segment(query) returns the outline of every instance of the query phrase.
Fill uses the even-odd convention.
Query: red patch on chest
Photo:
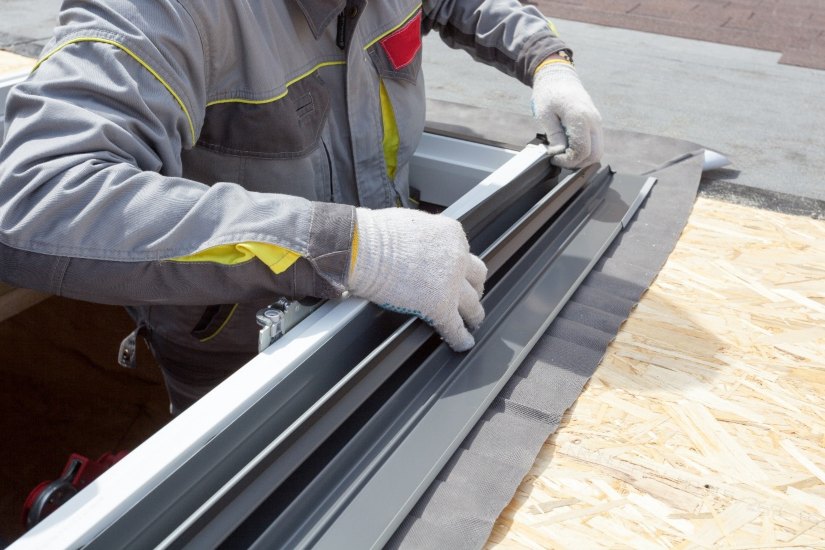
[[[379,42],[384,49],[395,70],[399,70],[407,65],[412,61],[422,45],[421,38],[421,12],[419,11],[416,15],[399,29],[382,39]]]

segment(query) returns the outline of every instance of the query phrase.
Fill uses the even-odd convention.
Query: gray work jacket
[[[199,305],[256,301],[283,294],[339,295],[346,285],[356,205],[380,209],[408,201],[408,164],[424,127],[425,105],[421,65],[421,35],[435,28],[445,42],[530,84],[535,67],[548,55],[565,47],[538,11],[512,0],[363,0],[96,0],[64,2],[57,28],[31,77],[8,94],[6,138],[0,150],[0,281],[98,303]],[[279,276],[258,260],[230,264],[211,261],[173,261],[216,246],[245,242],[272,243],[302,257]]]

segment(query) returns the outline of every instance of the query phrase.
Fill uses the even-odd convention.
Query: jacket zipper
[[[328,170],[329,191],[330,193],[329,198],[330,202],[335,202],[334,190],[333,179],[333,171],[331,157],[328,149],[324,140],[321,138],[321,143],[327,160]]]
[[[337,22],[336,43],[340,50],[344,50],[346,46],[346,8],[338,15]]]

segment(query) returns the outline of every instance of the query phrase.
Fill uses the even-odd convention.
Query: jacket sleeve
[[[175,11],[177,3],[152,3],[152,9],[139,9],[131,2],[109,3],[65,2],[57,33],[28,80],[11,90],[6,105],[6,138],[0,149],[0,281],[89,301],[129,305],[156,303],[199,304],[242,302],[268,297],[298,287],[305,293],[326,297],[341,294],[346,280],[355,213],[351,206],[314,203],[297,197],[251,192],[229,181],[209,186],[181,177],[180,149],[193,145],[200,128],[206,100],[207,65],[197,28],[183,10]],[[246,250],[260,249],[257,242],[281,252],[293,266],[277,277],[265,263],[256,260],[227,263],[208,261],[176,261],[209,249],[253,242]]]
[[[424,33],[435,29],[448,46],[465,50],[475,59],[489,64],[531,86],[533,74],[540,63],[548,56],[567,47],[554,32],[550,23],[534,6],[522,6],[517,0],[425,0],[423,4],[424,20],[423,25]]]

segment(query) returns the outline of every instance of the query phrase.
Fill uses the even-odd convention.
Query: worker
[[[65,0],[56,30],[28,79],[11,90],[6,105],[6,134],[0,155],[0,280],[75,299],[127,306],[162,369],[174,412],[184,409],[257,353],[256,311],[278,296],[336,298],[348,292],[386,308],[422,317],[458,352],[475,344],[471,332],[485,317],[480,301],[487,268],[472,254],[459,222],[409,208],[409,162],[423,132],[425,103],[421,64],[422,35],[434,29],[449,44],[533,87],[533,112],[546,130],[555,164],[573,168],[598,161],[602,147],[600,116],[577,77],[569,50],[538,10],[511,0],[310,0],[231,1],[159,0]]]

